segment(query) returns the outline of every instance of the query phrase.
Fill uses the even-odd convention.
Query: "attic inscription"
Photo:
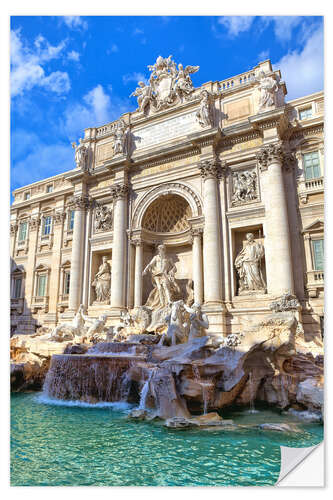
[[[138,130],[134,130],[133,132],[135,144],[135,149],[138,150],[152,146],[162,142],[165,142],[171,139],[185,135],[200,130],[200,127],[196,120],[196,111],[169,119],[160,123],[144,127]]]

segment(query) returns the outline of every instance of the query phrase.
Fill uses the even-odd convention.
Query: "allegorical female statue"
[[[146,305],[152,308],[165,307],[171,302],[179,298],[180,290],[175,280],[175,276],[176,268],[172,260],[166,256],[166,250],[165,245],[158,245],[158,254],[154,256],[143,272],[143,276],[149,271],[151,272],[152,280],[154,287],[148,298]]]
[[[98,272],[95,275],[92,285],[95,289],[96,297],[96,301],[102,303],[108,302],[110,297],[111,273],[111,266],[107,261],[107,257],[103,255],[102,259],[102,263],[99,268]]]
[[[244,294],[257,291],[263,293],[265,292],[266,286],[262,275],[261,264],[262,259],[264,256],[264,248],[262,244],[255,241],[253,233],[247,233],[246,236],[247,242],[244,247],[237,256],[235,260],[235,266],[239,276],[239,294]]]
[[[207,90],[203,90],[201,94],[201,98],[200,105],[199,109],[196,114],[196,118],[201,127],[209,126],[212,126],[213,123],[212,118],[212,113],[210,101],[209,96],[209,94]]]

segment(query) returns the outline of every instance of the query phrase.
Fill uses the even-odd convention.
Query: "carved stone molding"
[[[290,292],[286,292],[279,298],[275,301],[273,302],[269,305],[270,309],[274,312],[294,311],[300,310],[301,306],[296,296],[291,294]]]
[[[31,217],[29,221],[29,227],[30,231],[37,230],[39,226],[40,220],[40,218],[38,217]]]
[[[66,216],[66,212],[55,212],[53,217],[54,225],[62,225],[64,221]]]
[[[129,186],[126,184],[117,184],[111,187],[111,194],[114,200],[123,199],[128,195],[129,190]]]
[[[15,222],[15,224],[11,223],[13,224],[10,224],[10,233],[11,235],[15,235],[15,234],[17,230],[18,226]]]
[[[221,171],[220,164],[217,159],[213,158],[215,159],[209,160],[205,160],[200,163],[198,167],[199,168],[201,177],[205,180],[210,178],[214,178],[216,179],[220,177],[221,175]]]

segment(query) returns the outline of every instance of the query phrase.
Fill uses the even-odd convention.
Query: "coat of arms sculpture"
[[[171,55],[168,58],[158,57],[154,65],[149,65],[148,68],[151,72],[149,80],[149,84],[140,81],[137,88],[130,96],[137,96],[139,110],[147,115],[150,111],[156,112],[187,100],[192,99],[195,90],[190,75],[198,71],[200,66],[187,66],[184,68],[182,64],[178,64],[178,68]]]

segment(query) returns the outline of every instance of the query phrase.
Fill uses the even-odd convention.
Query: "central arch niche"
[[[142,228],[155,233],[179,233],[191,229],[188,220],[191,217],[192,213],[190,206],[184,198],[175,194],[168,194],[158,198],[150,204],[145,213],[142,222]]]

